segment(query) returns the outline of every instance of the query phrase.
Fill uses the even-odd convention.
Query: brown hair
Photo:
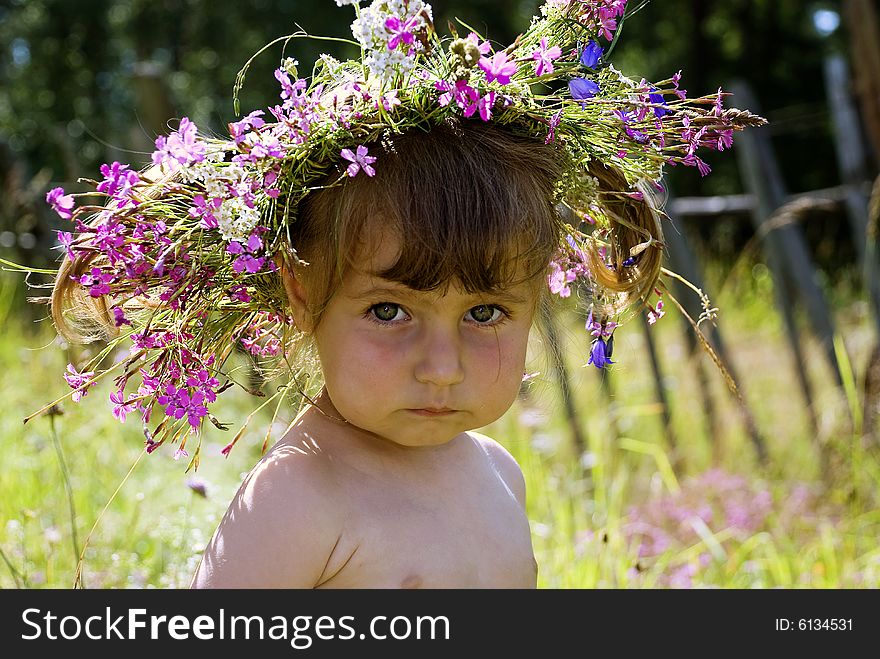
[[[418,290],[439,290],[456,280],[467,292],[488,292],[521,279],[543,278],[565,232],[557,204],[566,194],[557,188],[570,164],[559,146],[483,121],[457,119],[426,129],[415,128],[368,146],[371,154],[377,156],[374,178],[361,173],[338,186],[322,188],[306,197],[298,208],[298,217],[290,223],[290,240],[308,267],[289,266],[309,291],[309,305],[315,324],[361,248],[366,230],[381,227],[397,233],[402,247],[396,263],[378,275]],[[587,166],[603,194],[603,211],[612,222],[612,248],[604,260],[598,257],[597,246],[586,250],[592,278],[600,288],[618,294],[616,304],[605,306],[605,313],[618,313],[624,306],[649,294],[660,270],[660,227],[657,213],[650,204],[619,193],[639,189],[629,186],[620,172],[593,161]],[[651,247],[640,253],[635,266],[623,266],[633,247],[652,240]]]
[[[291,224],[290,240],[309,267],[293,269],[310,291],[310,309],[316,322],[361,247],[367,229],[383,228],[400,236],[401,250],[394,265],[378,275],[418,290],[442,290],[454,280],[467,292],[490,291],[512,283],[517,277],[527,280],[543,276],[558,244],[562,225],[554,205],[554,188],[565,167],[561,151],[532,138],[518,136],[493,125],[466,120],[448,121],[429,130],[416,128],[369,146],[370,153],[377,156],[374,178],[361,173],[340,185],[313,192],[300,205],[297,218]]]

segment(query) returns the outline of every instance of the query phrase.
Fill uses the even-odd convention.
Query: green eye
[[[469,310],[468,315],[476,322],[482,324],[487,324],[499,320],[502,315],[501,309],[492,305],[479,305]]]
[[[385,322],[389,322],[395,320],[401,311],[398,305],[391,303],[381,303],[373,306],[370,310],[374,317],[379,320]]]

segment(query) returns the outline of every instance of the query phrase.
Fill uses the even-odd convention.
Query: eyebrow
[[[351,296],[354,300],[363,300],[372,299],[385,296],[408,299],[412,299],[425,292],[402,286],[383,286],[373,286],[356,293]],[[489,302],[497,301],[512,304],[523,304],[527,301],[524,297],[509,290],[503,290],[477,292],[471,295],[476,296],[483,295],[490,299]]]

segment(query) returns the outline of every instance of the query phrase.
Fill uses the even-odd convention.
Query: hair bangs
[[[395,263],[377,275],[418,290],[441,290],[454,280],[467,292],[491,291],[543,275],[558,244],[559,220],[552,202],[553,186],[561,166],[552,147],[536,148],[536,142],[478,124],[464,122],[460,125],[445,124],[426,132],[415,131],[384,140],[375,178],[360,177],[347,182],[343,204],[348,225],[343,250],[353,258],[353,246],[362,240],[365,231],[377,236],[391,230],[399,239],[401,250]]]

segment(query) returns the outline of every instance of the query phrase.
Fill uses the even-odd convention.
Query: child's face
[[[496,293],[466,294],[453,283],[445,293],[419,291],[375,275],[396,262],[399,241],[390,237],[372,242],[374,249],[365,249],[326,308],[314,333],[327,392],[339,414],[355,426],[403,446],[424,446],[444,444],[463,431],[482,427],[498,419],[513,403],[521,384],[529,333],[535,313],[540,283],[531,280]]]

